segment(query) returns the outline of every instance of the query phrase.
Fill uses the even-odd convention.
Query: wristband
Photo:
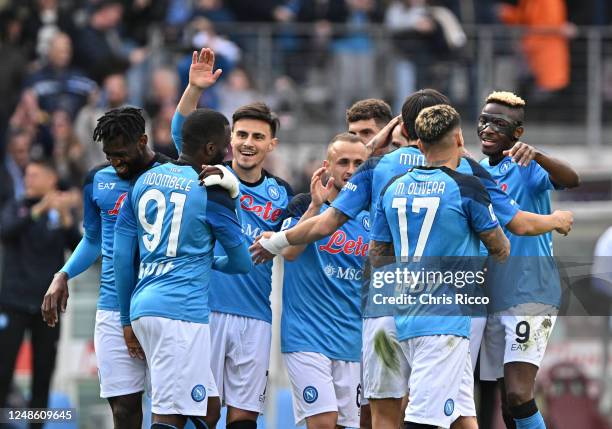
[[[277,255],[281,253],[285,248],[291,246],[286,237],[286,231],[274,233],[269,239],[262,238],[259,242],[263,248],[272,254]]]

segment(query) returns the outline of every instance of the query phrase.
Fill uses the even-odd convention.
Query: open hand
[[[189,84],[203,90],[213,85],[222,74],[222,69],[217,69],[214,73],[215,56],[214,52],[208,48],[202,48],[200,52],[194,51],[192,55],[192,63],[189,72]]]

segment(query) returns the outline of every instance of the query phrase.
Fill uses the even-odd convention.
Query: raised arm
[[[527,166],[533,160],[541,166],[549,175],[551,181],[556,185],[565,188],[571,188],[579,186],[580,182],[579,174],[566,162],[546,154],[532,146],[522,142],[517,142],[511,149],[504,151],[504,155],[511,156],[515,162],[522,166]]]
[[[182,145],[182,137],[181,132],[182,124],[186,116],[196,109],[200,98],[205,89],[213,85],[221,75],[222,71],[220,68],[214,71],[215,55],[211,49],[203,48],[200,52],[194,51],[192,55],[192,62],[189,72],[189,82],[178,104],[172,121],[171,132],[176,148],[180,152]]]
[[[313,173],[310,186],[310,202],[308,203],[307,195],[296,196],[290,203],[288,209],[289,215],[288,219],[299,217],[298,225],[319,214],[322,206],[328,199],[333,186],[334,179],[330,178],[324,187],[322,183],[321,178],[325,172],[325,168],[321,167]],[[306,248],[307,244],[302,244],[298,245],[293,245],[286,248],[282,251],[282,256],[286,259],[290,261],[297,259]],[[302,207],[295,207],[300,206],[308,204],[305,212]],[[286,229],[284,222],[283,229]]]

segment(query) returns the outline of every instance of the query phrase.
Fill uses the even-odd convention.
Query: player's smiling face
[[[231,141],[232,152],[235,161],[239,167],[245,170],[249,170],[261,167],[268,153],[272,151],[277,143],[277,139],[272,137],[272,131],[270,125],[265,121],[254,119],[240,119],[234,123]]]
[[[324,161],[324,165],[327,169],[328,176],[334,177],[334,186],[339,190],[347,183],[360,165],[364,163],[367,157],[367,150],[365,144],[357,142],[353,142],[338,140],[333,145],[329,152],[328,159]]]
[[[349,123],[348,130],[351,134],[354,134],[361,138],[365,145],[380,131],[380,129],[373,118],[361,120]]]
[[[141,169],[145,156],[147,140],[147,136],[143,135],[136,143],[126,145],[121,137],[108,141],[103,141],[103,151],[111,165],[115,170],[118,176],[123,179],[130,179]]]
[[[520,135],[515,132],[522,128],[517,126],[517,115],[515,111],[506,106],[494,103],[487,103],[483,109],[479,118],[477,127],[482,151],[485,155],[490,156],[498,155],[513,146]]]

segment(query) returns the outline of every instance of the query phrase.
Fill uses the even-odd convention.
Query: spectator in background
[[[334,94],[335,108],[338,124],[342,122],[346,106],[356,100],[365,96],[375,96],[379,89],[375,82],[378,82],[375,64],[376,56],[376,51],[373,40],[366,30],[367,26],[381,21],[382,16],[377,4],[374,0],[346,0],[346,7],[343,21],[348,27],[348,31],[343,31],[332,43],[331,47],[335,60],[334,75],[341,78],[335,80],[337,84],[337,90]]]
[[[567,22],[567,14],[565,0],[519,0],[516,5],[502,4],[500,8],[500,18],[505,24],[524,26],[528,28],[522,39],[522,50],[530,72],[535,82],[535,89],[534,98],[539,99],[545,98],[567,87],[570,81],[570,58],[568,38],[573,37],[576,32],[575,26]]]
[[[0,104],[0,159],[5,152],[5,137],[7,133],[9,119],[13,112],[18,102],[24,74],[26,66],[26,57],[22,49],[19,45],[19,40],[22,33],[22,24],[15,11],[10,9],[0,12],[0,57],[3,63],[0,69],[0,100],[3,100]]]
[[[161,67],[153,70],[150,81],[148,94],[144,104],[144,108],[150,117],[154,117],[167,106],[175,106],[179,97],[179,78],[176,71],[172,68],[166,67]]]
[[[24,176],[26,167],[30,161],[31,136],[27,131],[16,129],[9,133],[7,150],[2,167],[0,169],[0,190],[0,208],[4,207],[5,204],[12,199],[21,199],[25,191],[24,180]]]
[[[83,149],[83,161],[84,167],[87,171],[96,166],[107,162],[105,154],[103,153],[101,145],[94,143],[92,138],[94,130],[97,124],[97,119],[109,110],[126,106],[128,98],[128,89],[125,75],[117,73],[107,76],[104,80],[101,94],[99,94],[99,100],[92,100],[89,104],[82,108],[78,115],[74,124],[75,132]],[[149,118],[145,115],[145,129],[151,145],[153,144]]]
[[[126,71],[132,66],[141,64],[147,56],[146,48],[134,48],[124,43],[120,35],[119,28],[123,15],[123,7],[120,0],[100,0],[94,3],[86,25],[78,34],[76,41],[76,58],[79,64],[87,73],[91,77],[98,82],[102,82],[109,74]],[[135,85],[141,83],[136,81]]]
[[[80,239],[78,223],[72,213],[74,200],[70,195],[57,190],[58,177],[52,165],[45,161],[32,161],[26,168],[24,197],[9,203],[2,209],[0,224],[0,236],[5,250],[3,260],[2,287],[0,291],[0,384],[0,407],[5,407],[7,395],[10,387],[17,355],[25,333],[29,331],[33,351],[31,397],[28,408],[47,408],[50,384],[54,369],[60,330],[48,327],[43,321],[40,310],[40,305],[54,273],[63,266],[65,251],[74,249]],[[29,428],[42,428],[42,424],[31,423]]]
[[[216,24],[219,23],[231,23],[235,21],[234,14],[225,5],[223,0],[195,0],[192,15],[192,19],[196,17],[203,17]]]
[[[36,57],[45,59],[48,55],[48,51],[52,38],[59,32],[65,33],[73,37],[76,30],[71,11],[61,6],[58,0],[34,0],[29,8],[29,13],[24,22],[24,42],[28,51],[29,59],[34,60]]]
[[[35,159],[52,153],[52,147],[53,143],[47,127],[49,118],[48,114],[40,109],[38,103],[36,96],[32,89],[25,89],[22,93],[18,104],[9,121],[9,128],[22,130],[28,133],[31,139],[32,143],[31,153]]]
[[[26,85],[32,89],[37,98],[38,104],[41,109],[49,114],[58,109],[66,110],[73,119],[97,87],[95,83],[80,72],[70,67],[72,56],[72,43],[70,38],[67,34],[58,32],[51,38],[45,65],[27,80]]]
[[[154,142],[153,149],[156,152],[161,153],[173,159],[178,159],[178,154],[174,142],[171,135],[171,124],[175,109],[173,106],[166,105],[153,120],[153,138]]]
[[[194,50],[199,50],[204,47],[212,49],[215,53],[215,66],[223,70],[223,74],[220,79],[220,83],[230,74],[241,58],[241,50],[236,44],[223,36],[217,34],[212,22],[205,18],[201,17],[196,17],[189,24],[184,35],[186,46],[191,46]],[[178,70],[181,88],[187,87],[193,49],[188,51],[178,63]],[[219,110],[220,102],[219,88],[216,86],[211,86],[203,95],[199,105],[218,110]]]
[[[230,72],[220,87],[220,96],[219,111],[227,117],[231,117],[238,107],[249,104],[262,98],[253,88],[250,78],[245,70],[241,67],[237,67]]]
[[[145,47],[149,41],[149,35],[151,27],[157,27],[164,19],[167,13],[168,4],[168,0],[122,0],[124,13],[122,23],[122,31],[126,38],[137,47]]]
[[[278,8],[281,8],[284,4],[284,0],[223,0],[227,7],[231,10],[238,21],[251,22],[273,22],[276,20],[275,16],[278,12]]]
[[[447,61],[452,58],[452,54],[465,46],[467,39],[456,16],[447,8],[440,6],[430,6],[426,0],[396,0],[387,9],[385,17],[385,26],[391,31],[395,50],[398,54],[395,63],[395,92],[397,96],[394,105],[397,111],[400,111],[406,95],[415,92],[417,88],[436,86],[432,79],[432,66],[441,61]]]
[[[56,110],[51,117],[51,134],[54,140],[53,153],[53,158],[57,169],[57,173],[61,184],[70,189],[80,189],[82,185],[87,169],[83,162],[84,150],[75,132],[69,113],[63,110]]]

